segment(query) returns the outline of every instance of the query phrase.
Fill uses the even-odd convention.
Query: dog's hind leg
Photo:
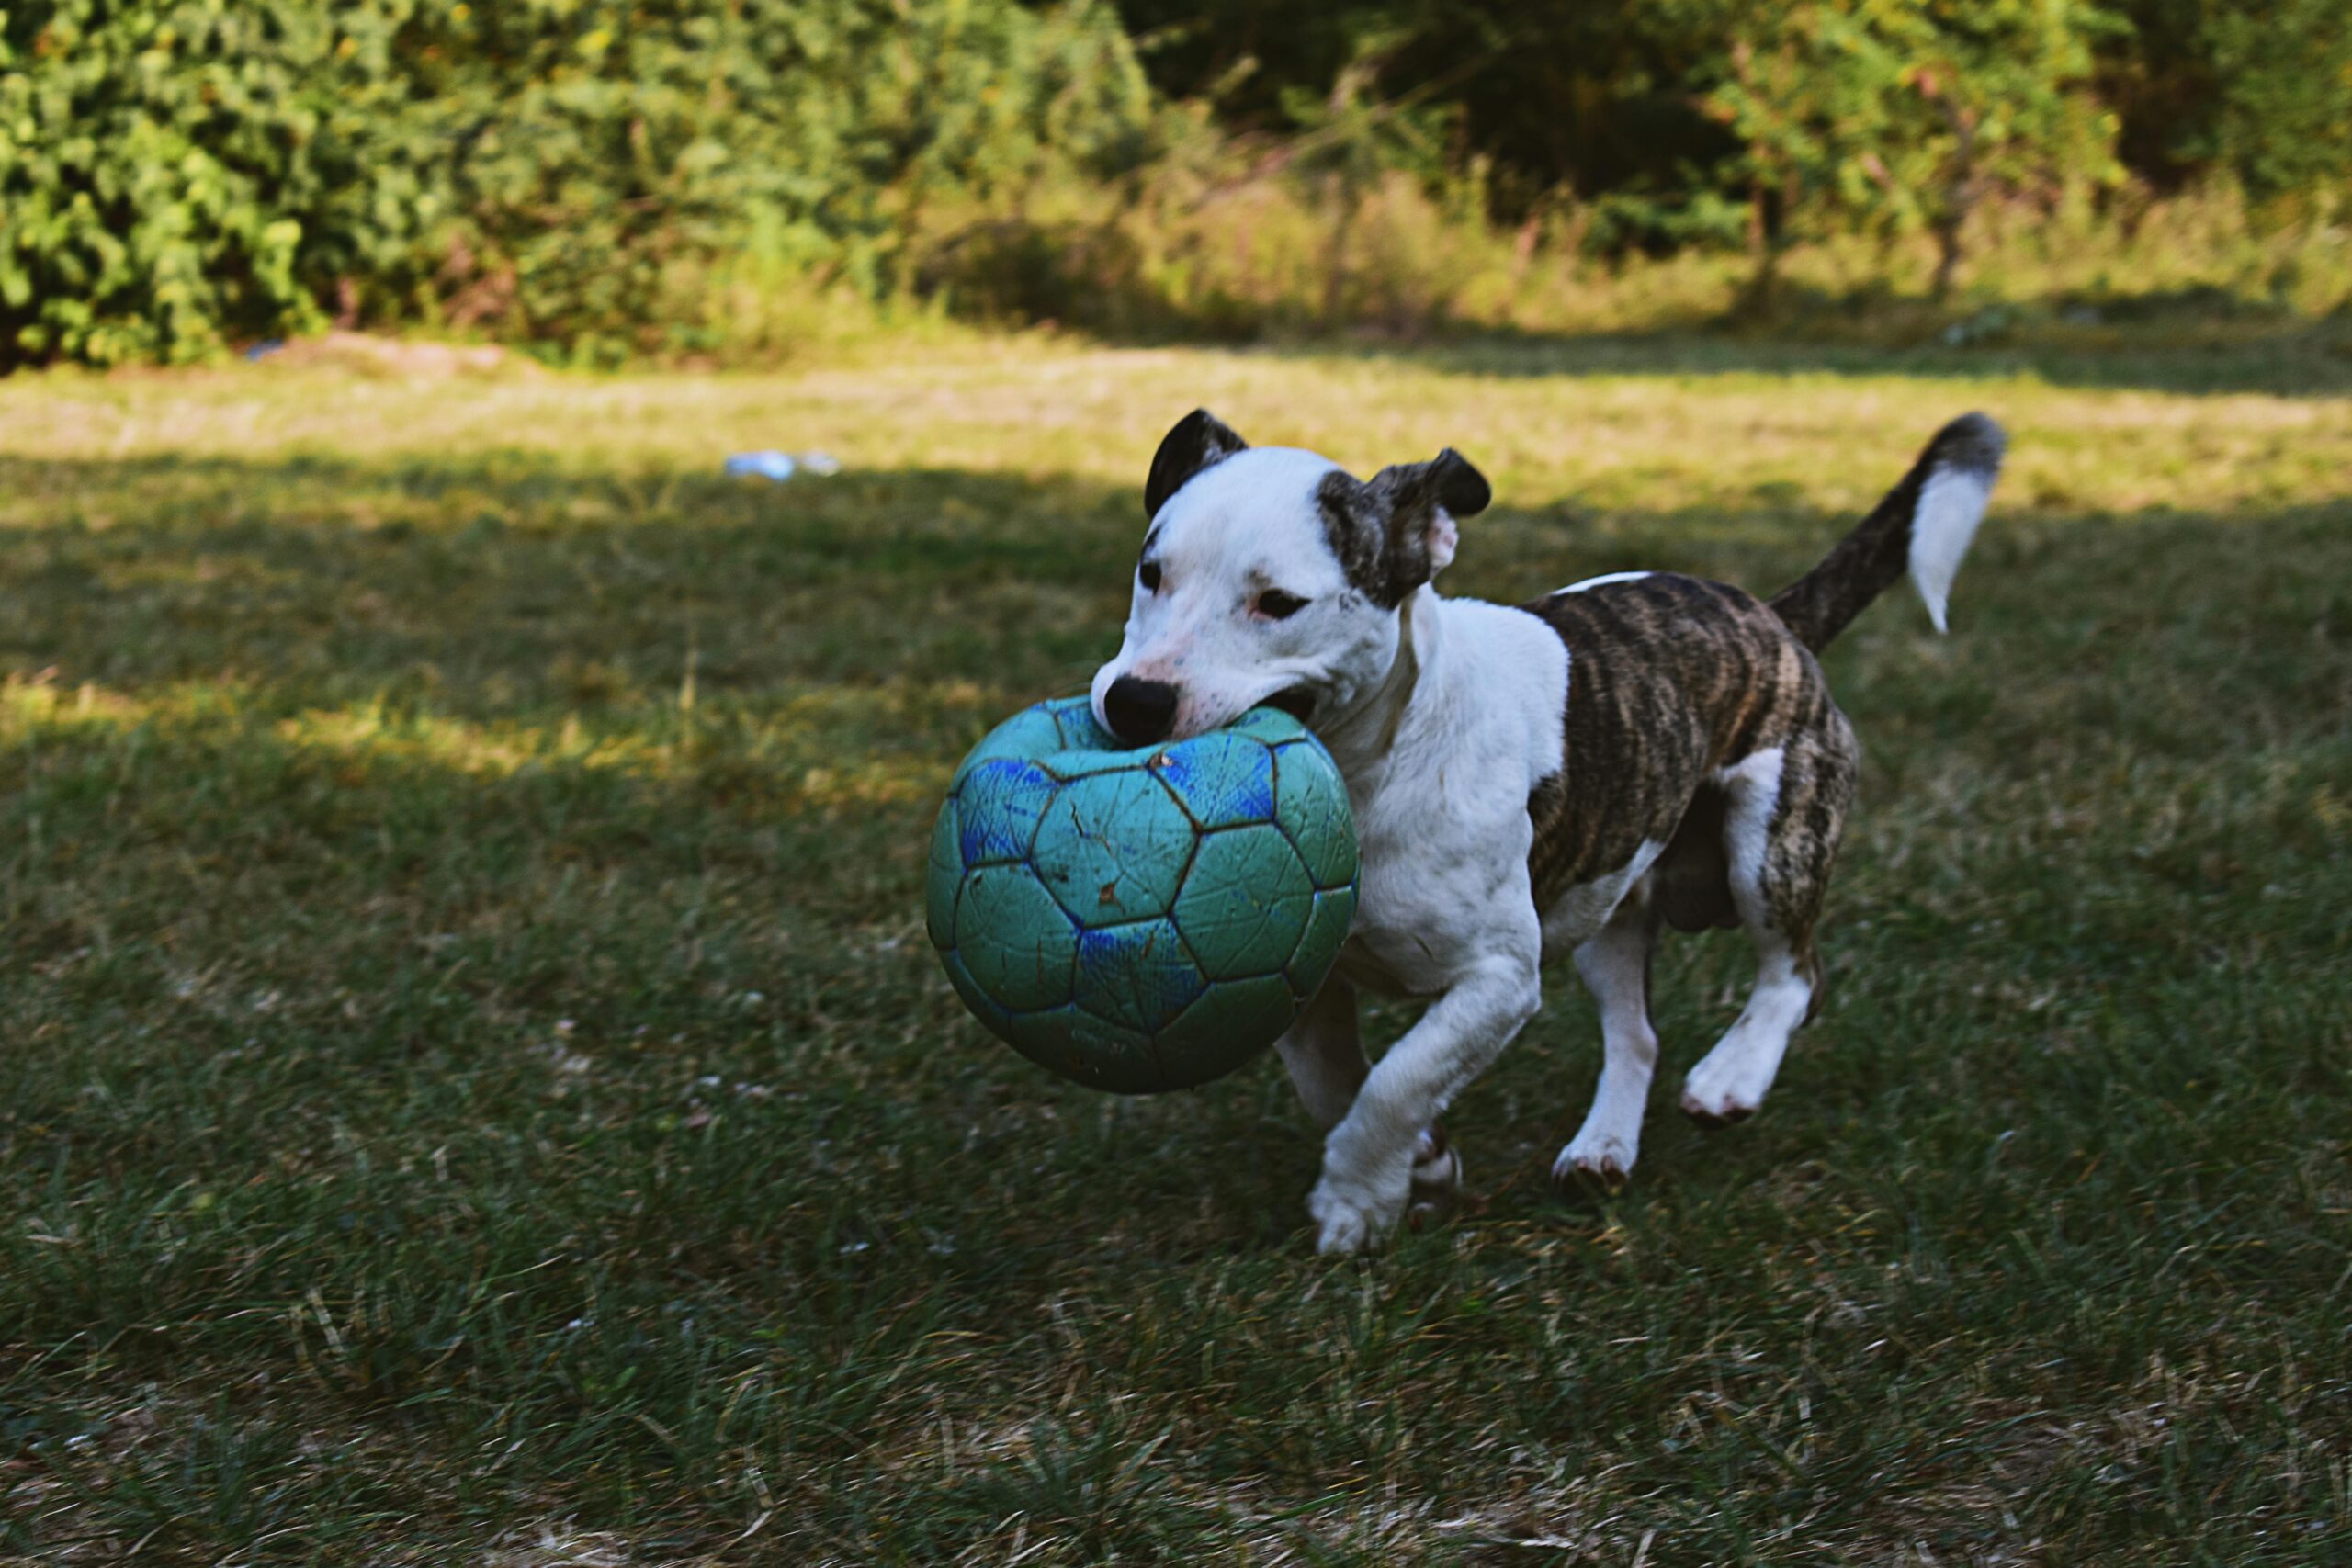
[[[1327,1131],[1343,1120],[1370,1070],[1361,1044],[1356,987],[1335,973],[1312,998],[1276,1046],[1303,1104],[1319,1126]]]
[[[1326,1132],[1344,1119],[1370,1070],[1360,1042],[1357,990],[1348,981],[1334,974],[1276,1045],[1306,1111]],[[1461,1162],[1440,1121],[1432,1120],[1420,1134],[1412,1172],[1412,1202],[1417,1206],[1443,1204],[1461,1185]]]
[[[1692,1068],[1686,1080],[1680,1108],[1703,1126],[1713,1127],[1746,1119],[1758,1109],[1777,1074],[1792,1033],[1810,1017],[1820,992],[1820,972],[1814,944],[1815,929],[1842,822],[1853,793],[1858,751],[1850,728],[1832,707],[1816,726],[1792,734],[1783,744],[1757,751],[1717,776],[1726,797],[1724,835],[1729,889],[1740,920],[1759,955],[1758,976],[1743,1012],[1715,1047]]]
[[[1605,1054],[1595,1098],[1578,1131],[1559,1155],[1551,1171],[1555,1190],[1565,1193],[1580,1185],[1614,1191],[1633,1169],[1659,1042],[1648,1016],[1649,969],[1658,920],[1645,885],[1636,885],[1602,929],[1574,951],[1576,969],[1598,1005]]]

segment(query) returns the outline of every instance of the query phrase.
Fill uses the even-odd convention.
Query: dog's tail
[[[1930,441],[1909,473],[1813,570],[1772,598],[1769,604],[1804,644],[1816,651],[1827,646],[1859,613],[1907,570],[1935,626],[1944,631],[1949,591],[1986,508],[2003,457],[2007,439],[1997,423],[1973,412],[1950,423]]]

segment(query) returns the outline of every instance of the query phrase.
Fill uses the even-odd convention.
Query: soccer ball
[[[1295,717],[1270,708],[1254,709],[1229,728],[1138,750],[1125,749],[1097,724],[1084,696],[1035,705],[994,729],[960,764],[932,837],[927,886],[928,931],[956,992],[987,1027],[1038,1065],[1087,1086],[1132,1094],[1195,1087],[1230,1072],[1275,1041],[1323,983],[1349,931],[1357,901],[1358,852],[1344,783],[1326,750]]]

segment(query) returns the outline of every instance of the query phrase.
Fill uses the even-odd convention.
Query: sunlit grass
[[[1900,355],[1634,340],[1299,355],[977,343],[795,378],[374,378],[299,370],[0,382],[0,1549],[33,1560],[310,1561],[1270,1562],[1759,1561],[2325,1561],[2347,1550],[2346,1258],[2352,1256],[2352,389],[2307,356]],[[2014,459],[1940,639],[1908,600],[1872,610],[1828,660],[1869,755],[1826,941],[1830,993],[1762,1118],[1703,1139],[1658,1101],[1635,1186],[1597,1211],[1555,1206],[1543,1174],[1589,1092],[1597,1040],[1572,982],[1453,1116],[1480,1207],[1364,1269],[1315,1262],[1301,1221],[1316,1140],[1270,1062],[1195,1095],[1113,1101],[1044,1079],[965,1020],[925,950],[917,902],[930,807],[961,750],[1013,705],[1077,687],[1116,638],[1153,443],[1198,402],[1261,441],[1314,444],[1362,469],[1458,446],[1496,481],[1452,586],[1510,599],[1610,569],[1674,565],[1769,589],[1805,567],[1949,415],[1982,406],[2011,427]],[[1738,1005],[1736,942],[1669,947],[1657,986],[1670,1075],[1696,1058]],[[718,475],[729,450],[831,450],[845,471],[772,488]]]

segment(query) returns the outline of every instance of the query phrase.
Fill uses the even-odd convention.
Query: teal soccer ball
[[[927,887],[928,931],[958,994],[986,1026],[1035,1063],[1081,1084],[1128,1094],[1193,1088],[1230,1072],[1273,1043],[1324,982],[1348,933],[1357,901],[1358,851],[1344,783],[1327,751],[1295,717],[1260,707],[1228,728],[1137,750],[1125,749],[1096,723],[1084,696],[1038,704],[994,729],[960,764],[932,837]]]

